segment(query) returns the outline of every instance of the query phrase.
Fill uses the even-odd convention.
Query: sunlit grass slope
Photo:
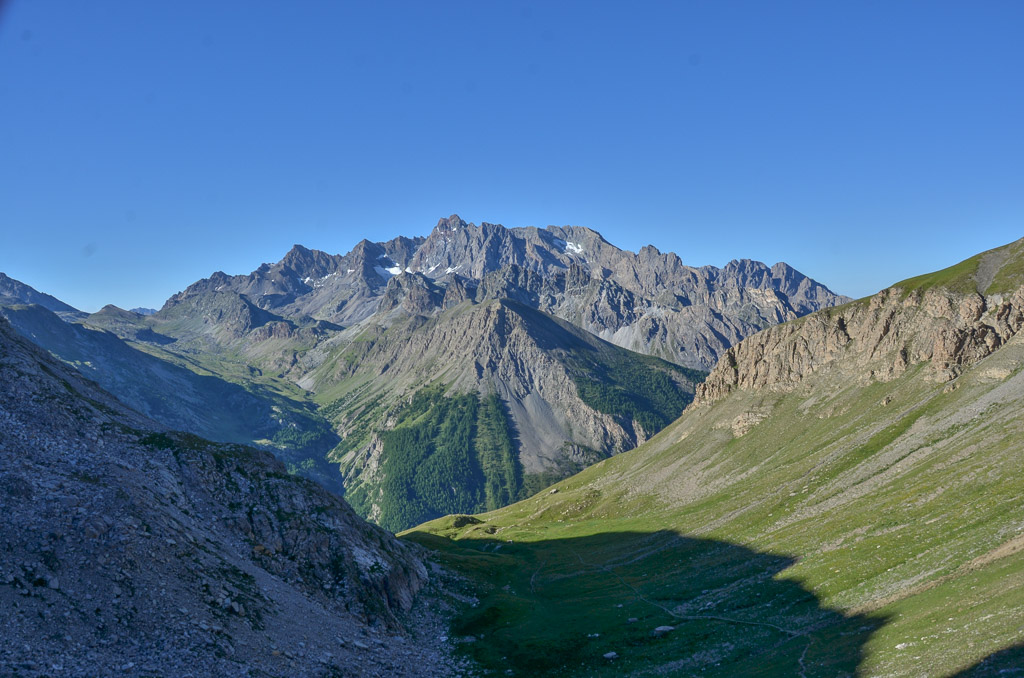
[[[965,670],[993,674],[1014,664],[1024,631],[1024,340],[1020,335],[948,384],[930,380],[922,363],[887,383],[841,379],[827,370],[791,392],[736,391],[711,405],[693,408],[646,445],[590,468],[521,503],[476,517],[447,517],[416,528],[405,537],[435,549],[445,563],[466,575],[467,590],[477,591],[478,601],[465,607],[453,630],[467,653],[498,674],[529,675],[952,675]]]

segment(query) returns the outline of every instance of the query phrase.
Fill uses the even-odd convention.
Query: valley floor
[[[1024,495],[1020,465],[1024,455],[1024,340],[1019,336],[948,384],[931,378],[925,365],[911,366],[902,377],[889,381],[834,383],[784,392],[740,391],[711,405],[696,408],[643,447],[599,464],[526,501],[479,517],[450,517],[419,527],[405,536],[435,549],[444,563],[466,574],[484,593],[460,617],[455,628],[466,654],[492,669],[519,675],[655,676],[659,675],[898,676],[1024,675]]]

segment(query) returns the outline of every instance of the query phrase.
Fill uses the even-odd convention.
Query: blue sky
[[[611,243],[635,251],[649,242],[693,265],[722,265],[734,258],[786,261],[842,293],[858,296],[1024,236],[1024,39],[1024,2],[855,2],[263,2],[133,2],[14,0],[0,6],[0,270],[81,308],[159,306],[168,296],[216,270],[242,274],[283,256],[293,243],[343,253],[360,240],[428,233],[441,215],[513,225],[580,224],[600,230]]]

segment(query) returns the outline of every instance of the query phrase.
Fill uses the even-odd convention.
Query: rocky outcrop
[[[403,272],[389,280],[383,297],[380,302],[379,311],[385,313],[400,307],[406,312],[412,314],[430,314],[440,309],[444,306],[446,294],[445,289],[438,286],[433,281],[419,273],[407,273]]]
[[[744,340],[727,351],[721,361],[697,391],[696,404],[710,404],[735,389],[791,390],[826,367],[860,381],[890,380],[903,374],[909,367],[926,361],[931,379],[945,382],[956,378],[964,367],[985,358],[1024,327],[1024,286],[1014,292],[986,296],[977,292],[960,292],[941,287],[907,291],[899,286],[884,290],[870,298],[813,314],[800,320],[773,327]]]

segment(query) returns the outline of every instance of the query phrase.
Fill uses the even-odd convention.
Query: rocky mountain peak
[[[279,267],[291,273],[302,280],[322,278],[333,273],[339,269],[341,257],[337,255],[331,255],[319,250],[311,250],[296,243],[279,263]]]
[[[381,244],[372,242],[364,238],[357,243],[349,254],[358,257],[376,257],[385,252]]]
[[[773,277],[781,279],[804,278],[805,276],[788,264],[784,262],[778,262],[772,265],[771,270]]]
[[[434,232],[444,233],[445,232],[452,232],[466,228],[470,225],[462,219],[457,214],[453,214],[448,217],[439,219],[434,229]]]
[[[727,263],[722,269],[722,274],[737,274],[747,276],[755,274],[763,274],[771,270],[766,265],[759,261],[744,258],[742,259],[734,259]]]
[[[382,313],[399,307],[411,314],[418,315],[430,314],[442,308],[446,291],[421,273],[401,272],[388,280],[386,289],[379,308]]]
[[[293,267],[309,260],[312,256],[314,251],[307,248],[299,244],[294,244],[292,248],[285,255],[280,262],[281,264]]]
[[[484,221],[477,227],[454,214],[440,220],[428,237],[398,237],[385,242],[360,241],[347,255],[332,255],[297,245],[277,264],[261,267],[248,276],[229,277],[219,273],[193,286],[186,293],[232,292],[243,295],[258,307],[295,320],[306,317],[343,325],[364,321],[380,309],[390,311],[408,297],[402,280],[388,291],[388,280],[405,272],[422,274],[444,290],[443,278],[459,275],[465,283],[444,293],[443,308],[458,303],[457,299],[509,298],[559,317],[624,348],[661,356],[690,367],[707,370],[730,344],[767,326],[847,300],[782,263],[771,268],[754,260],[735,260],[721,269],[711,266],[697,268],[684,264],[676,254],[648,245],[635,254],[611,245],[597,232],[582,226],[559,226],[510,228]],[[413,313],[426,312],[419,302],[409,302]]]

